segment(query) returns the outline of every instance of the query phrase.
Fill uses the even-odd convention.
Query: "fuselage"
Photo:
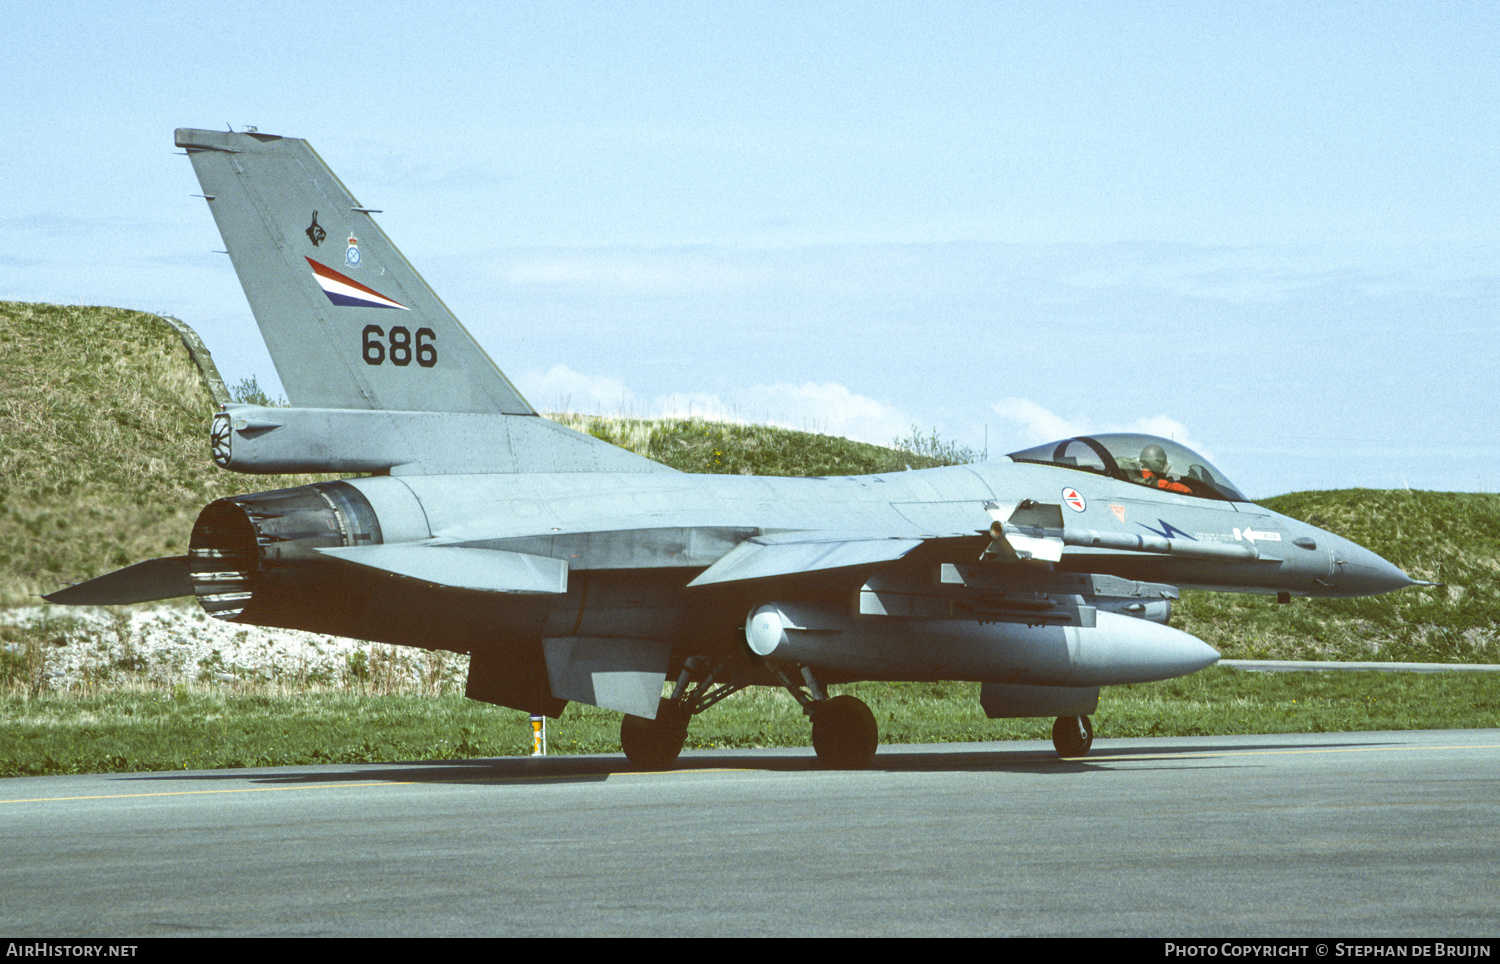
[[[1058,524],[1024,530],[1055,545],[1060,558],[994,568],[1006,581],[1078,572],[1202,589],[1311,596],[1362,596],[1411,584],[1411,580],[1380,557],[1340,537],[1250,503],[1203,499],[1051,466],[1001,461],[869,476],[786,478],[660,473],[580,473],[378,476],[226,500],[207,508],[194,535],[195,552],[212,555],[197,591],[205,606],[223,618],[459,652],[543,638],[598,636],[668,640],[677,652],[741,653],[747,613],[771,600],[855,614],[870,567],[833,568],[776,578],[689,587],[696,577],[751,537],[813,531],[859,540],[907,540],[921,547],[881,570],[911,585],[931,584],[937,565],[979,564],[992,543],[997,507],[1049,507]],[[371,545],[457,548],[566,563],[566,583],[560,592],[466,590],[462,575],[430,583],[331,559],[318,549]],[[930,589],[946,600],[958,589]]]
[[[1190,588],[1321,597],[1362,596],[1412,585],[1412,581],[1378,555],[1334,534],[1249,502],[1213,501],[1051,467],[999,460],[977,464],[867,476],[792,478],[640,473],[393,477],[350,481],[374,501],[400,503],[409,522],[400,529],[402,536],[487,548],[507,548],[520,540],[568,557],[570,568],[692,568],[709,566],[748,532],[819,530],[941,540],[983,537],[992,523],[986,505],[1031,502],[1060,504],[1066,548],[1058,569],[1112,573]],[[565,551],[574,540],[588,535],[596,548],[612,532],[626,533],[661,529],[669,543],[643,546],[633,554]],[[1142,543],[1135,551],[1110,546],[1138,536]],[[1084,533],[1099,533],[1103,546],[1087,545]],[[681,530],[680,544],[672,544],[665,530]],[[411,510],[414,502],[421,505],[421,522]]]

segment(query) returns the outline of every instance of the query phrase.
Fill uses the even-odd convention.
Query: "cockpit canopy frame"
[[[1180,444],[1165,438],[1136,433],[1108,433],[1089,436],[1077,436],[1011,453],[1007,456],[1014,462],[1042,464],[1095,473],[1157,490],[1222,501],[1250,501],[1207,458]]]

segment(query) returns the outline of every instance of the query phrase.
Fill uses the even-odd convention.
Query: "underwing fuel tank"
[[[748,646],[756,655],[811,665],[859,679],[895,679],[960,680],[1082,687],[1148,682],[1184,676],[1216,663],[1220,653],[1194,636],[1150,620],[1080,606],[1080,616],[1066,623],[953,619],[897,619],[857,615],[836,604],[777,602],[760,605],[749,614],[744,632]]]

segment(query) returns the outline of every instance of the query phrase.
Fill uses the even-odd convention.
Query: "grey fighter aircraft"
[[[540,417],[305,141],[263,134],[181,129],[175,141],[189,155],[293,408],[225,404],[212,420],[211,452],[219,467],[246,473],[368,473],[364,476],[218,500],[201,511],[186,556],[146,562],[52,594],[50,601],[79,604],[120,603],[192,594],[218,619],[470,654],[469,698],[556,717],[570,700],[622,711],[621,744],[632,764],[660,769],[676,761],[693,716],[748,685],[784,686],[810,716],[813,747],[827,767],[863,768],[877,751],[877,721],[856,697],[827,695],[828,685],[861,680],[978,680],[989,717],[1055,717],[1054,745],[1066,757],[1087,753],[1101,686],[1177,678],[1217,662],[1217,651],[1167,623],[1180,587],[1319,598],[1370,595],[1416,584],[1383,558],[1338,536],[1251,504],[1207,458],[1165,439],[1120,433],[1065,439],[981,464],[858,477],[778,478],[686,475]]]

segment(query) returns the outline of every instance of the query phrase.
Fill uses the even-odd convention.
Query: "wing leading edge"
[[[741,582],[807,573],[892,563],[902,558],[927,541],[921,538],[896,537],[818,532],[796,532],[752,537],[739,544],[689,583],[690,588],[732,582]]]
[[[442,586],[486,592],[563,594],[567,591],[568,565],[564,560],[513,552],[486,549],[415,544],[320,548],[318,552],[339,560]]]

